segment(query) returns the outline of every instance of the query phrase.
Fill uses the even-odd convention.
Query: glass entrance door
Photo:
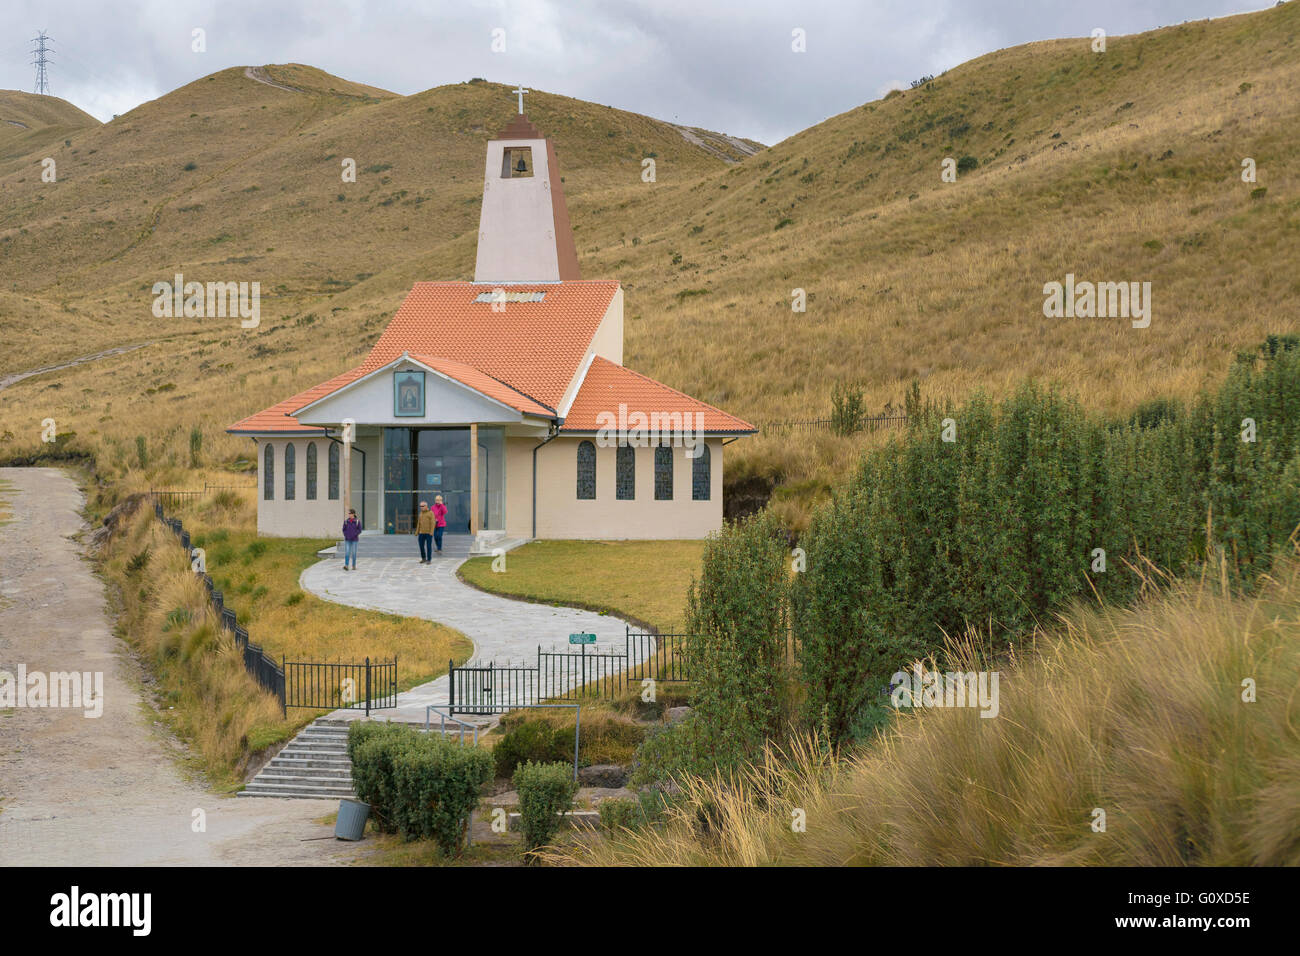
[[[432,507],[436,495],[441,494],[448,510],[446,518],[448,533],[464,533],[469,531],[470,511],[470,469],[469,428],[449,428],[445,429],[422,429],[417,432],[415,478],[418,501],[425,501]]]
[[[397,428],[384,428],[383,461],[384,530],[390,533],[413,533],[420,503],[434,504],[436,495],[442,495],[447,510],[447,533],[469,532],[470,514],[470,430],[466,428]],[[483,528],[501,527],[503,431],[499,428],[479,428],[480,499],[480,523]]]

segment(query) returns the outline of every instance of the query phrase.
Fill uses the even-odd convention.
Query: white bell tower
[[[512,91],[519,95],[519,113],[488,145],[474,282],[496,284],[551,282],[580,278],[576,249],[552,143],[531,124],[523,112],[523,94],[529,92],[522,88]]]

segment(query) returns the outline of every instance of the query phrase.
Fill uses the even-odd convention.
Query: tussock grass
[[[189,744],[218,787],[236,787],[251,754],[289,736],[313,715],[294,711],[287,720],[282,716],[278,698],[264,691],[249,677],[231,635],[221,629],[204,588],[172,534],[157,521],[149,508],[140,508],[102,556],[102,568],[108,579],[117,585],[121,601],[120,629],[157,678],[156,692],[160,713]]]
[[[551,863],[594,865],[1299,865],[1300,854],[1300,559],[1287,558],[1253,599],[1229,594],[1226,579],[1184,581],[1133,609],[1080,608],[1062,616],[1058,627],[1001,669],[1001,716],[987,720],[968,708],[904,713],[868,747],[842,756],[827,752],[815,739],[798,739],[735,777],[687,780],[684,800],[664,827],[548,852]],[[1256,703],[1242,702],[1242,682],[1249,677],[1258,687]],[[792,811],[806,812],[807,832],[792,833]],[[1106,811],[1106,832],[1092,831],[1095,808]]]

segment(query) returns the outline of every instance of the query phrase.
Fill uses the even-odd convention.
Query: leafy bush
[[[473,746],[464,746],[439,734],[420,734],[416,732],[415,743],[400,751],[393,763],[396,801],[395,813],[398,830],[405,840],[434,839],[443,855],[456,855],[463,845],[471,814],[478,802],[481,787],[493,777],[493,760],[490,752]]]
[[[543,720],[526,720],[507,730],[492,750],[497,772],[501,776],[511,776],[519,765],[529,761],[544,763],[573,759],[573,729],[566,731]]]
[[[396,747],[409,740],[410,729],[397,724],[355,721],[349,724],[347,746],[348,755],[352,765],[353,786],[359,800],[369,804],[371,818],[381,833],[396,833],[396,791],[392,762]]]
[[[844,436],[849,435],[861,429],[865,411],[863,390],[860,385],[844,384],[836,381],[832,391],[832,427],[836,434]]]
[[[607,832],[616,833],[622,830],[630,830],[638,828],[645,820],[639,801],[628,798],[617,798],[602,801],[598,806],[601,825]]]
[[[704,743],[700,726],[693,715],[676,725],[652,727],[636,754],[631,782],[640,785],[680,780],[687,776],[704,774],[709,771],[709,755]]]
[[[570,809],[577,786],[571,765],[560,763],[535,763],[530,761],[519,766],[514,772],[513,783],[519,795],[521,820],[526,855],[550,843],[562,822],[561,814]]]
[[[381,832],[400,833],[405,840],[434,839],[442,853],[453,856],[461,848],[471,812],[478,802],[481,787],[493,777],[492,753],[475,747],[467,747],[436,734],[425,734],[400,724],[357,721],[348,728],[348,752],[353,764],[353,784],[359,799],[371,805],[371,816]]]
[[[493,749],[499,776],[509,777],[518,765],[528,760],[539,762],[565,761],[571,763],[574,755],[574,713],[567,709],[536,716],[523,716],[526,712],[504,717],[501,722],[503,734]],[[579,759],[582,766],[609,763],[625,764],[632,759],[646,735],[646,729],[643,725],[615,714],[598,713],[582,714]]]
[[[959,173],[967,172],[978,167],[978,158],[968,155],[963,155],[958,159],[956,168]]]
[[[1266,569],[1274,552],[1300,524],[1300,352],[1271,343],[1235,364],[1219,391],[1187,406],[1150,402],[1127,421],[1113,422],[1091,415],[1053,391],[1027,384],[997,407],[978,395],[960,407],[922,404],[913,392],[907,435],[868,456],[848,486],[814,517],[801,541],[809,562],[792,587],[791,616],[805,690],[803,720],[810,726],[825,720],[832,740],[843,740],[878,688],[912,661],[941,652],[945,634],[959,635],[971,624],[1004,642],[1025,634],[1076,599],[1099,596],[1114,604],[1128,603],[1148,586],[1152,566],[1179,575],[1204,563],[1208,544],[1228,555],[1228,577],[1241,586]],[[943,438],[948,419],[956,426],[955,442]],[[1255,441],[1248,438],[1246,418],[1255,422]]]
[[[775,516],[764,511],[711,535],[706,543],[700,575],[688,588],[686,663],[695,685],[692,742],[696,755],[703,752],[712,766],[733,767],[761,750],[765,740],[783,731],[788,717],[787,628],[786,597],[788,586],[787,542]]]

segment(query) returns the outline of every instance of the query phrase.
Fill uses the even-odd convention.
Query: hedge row
[[[999,404],[978,396],[959,406],[922,403],[915,385],[908,401],[908,431],[867,456],[846,486],[813,515],[788,589],[771,574],[771,555],[780,533],[769,520],[732,525],[710,542],[689,606],[696,658],[701,740],[766,733],[780,709],[779,648],[784,647],[786,614],[795,649],[800,720],[840,741],[870,722],[893,672],[942,650],[945,638],[975,626],[1001,643],[1017,639],[1078,597],[1126,604],[1163,572],[1182,575],[1205,564],[1247,588],[1300,524],[1300,347],[1296,338],[1271,338],[1257,352],[1240,355],[1220,388],[1191,402],[1152,402],[1123,422],[1097,416],[1054,390],[1029,383]]]

